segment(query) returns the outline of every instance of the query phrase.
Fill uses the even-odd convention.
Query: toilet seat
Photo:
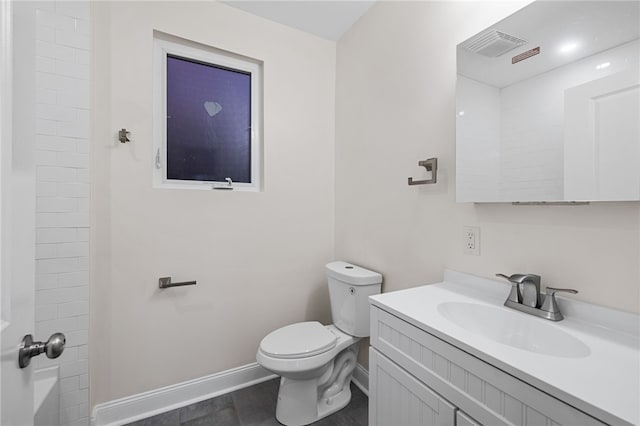
[[[316,321],[298,323],[286,326],[276,330],[266,336],[260,343],[260,350],[269,357],[286,359],[308,357],[320,354],[328,351],[335,347],[337,339],[336,335],[320,323]]]

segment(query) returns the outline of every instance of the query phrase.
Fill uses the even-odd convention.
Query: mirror
[[[458,202],[544,202],[640,200],[640,1],[536,1],[457,46],[456,137],[456,190]]]

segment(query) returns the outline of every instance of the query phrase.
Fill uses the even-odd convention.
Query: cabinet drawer
[[[373,348],[370,348],[369,413],[369,424],[373,426],[455,426],[455,407],[392,362]]]
[[[572,426],[605,425],[596,419],[465,352],[377,307],[371,306],[371,345],[453,404],[484,425],[543,425],[554,426],[561,425]]]

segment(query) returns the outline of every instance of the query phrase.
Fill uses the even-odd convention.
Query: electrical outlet
[[[464,226],[463,229],[463,249],[465,254],[476,255],[480,255],[480,228],[472,226]]]

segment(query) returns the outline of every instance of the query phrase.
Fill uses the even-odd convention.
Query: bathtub
[[[52,367],[35,370],[33,374],[34,384],[34,426],[59,426],[59,366]]]

